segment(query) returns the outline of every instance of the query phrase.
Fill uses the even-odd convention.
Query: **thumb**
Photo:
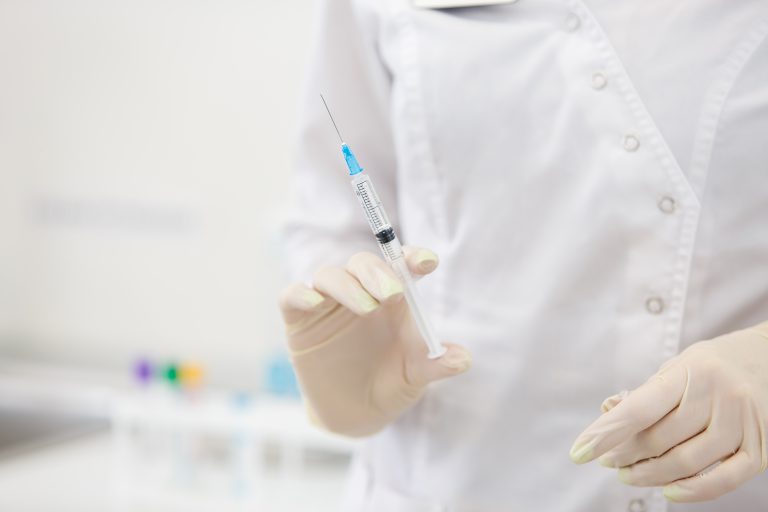
[[[610,411],[620,403],[627,397],[629,393],[627,390],[624,390],[619,393],[611,396],[605,399],[601,405],[601,412],[606,413]]]
[[[406,372],[406,377],[411,384],[422,388],[431,382],[465,373],[471,367],[472,361],[472,355],[467,349],[459,345],[446,343],[445,346],[447,350],[444,355],[436,359],[430,359],[426,357],[422,357],[412,358],[407,361]]]

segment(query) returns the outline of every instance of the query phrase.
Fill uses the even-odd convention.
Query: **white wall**
[[[215,381],[244,384],[258,377],[259,357],[281,341],[275,299],[279,285],[276,228],[287,194],[294,126],[312,15],[311,0],[0,0],[0,353],[78,364],[125,367],[136,354],[198,359],[208,364]]]

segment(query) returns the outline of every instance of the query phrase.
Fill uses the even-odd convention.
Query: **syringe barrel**
[[[427,316],[422,308],[422,302],[418,293],[415,282],[409,271],[406,260],[402,257],[390,262],[391,267],[402,281],[404,285],[404,290],[405,298],[410,309],[412,318],[428,349],[428,358],[433,359],[438,358],[445,354],[447,350],[438,339],[432,326]]]
[[[362,172],[353,176],[351,183],[373,232],[376,237],[384,257],[403,283],[405,296],[415,323],[429,351],[427,357],[438,358],[445,353],[446,349],[437,338],[430,322],[422,309],[420,300],[416,287],[405,260],[401,244],[396,236],[377,194],[369,177]]]
[[[385,259],[403,283],[405,298],[408,304],[415,323],[429,351],[427,356],[434,359],[442,356],[446,351],[445,347],[440,343],[428,318],[423,310],[415,282],[407,265],[401,245],[392,228],[388,227],[376,234],[380,247]]]
[[[370,179],[365,173],[360,173],[352,176],[351,183],[357,197],[364,211],[372,232],[376,235],[387,228],[391,228],[390,222]]]

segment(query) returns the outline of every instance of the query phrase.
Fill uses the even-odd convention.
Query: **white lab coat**
[[[416,406],[367,443],[355,461],[346,510],[356,512],[561,512],[768,511],[768,479],[764,474],[719,501],[688,506],[668,505],[658,490],[623,486],[612,471],[595,464],[576,466],[567,457],[572,440],[599,414],[600,401],[613,393],[638,386],[664,362],[695,341],[768,320],[768,2],[761,0],[521,0],[512,4],[455,9],[417,9],[407,0],[329,0],[321,2],[301,127],[297,183],[300,202],[286,232],[295,277],[306,280],[320,263],[342,263],[356,250],[378,251],[348,182],[335,134],[317,94],[325,93],[344,137],[371,175],[404,243],[432,247],[441,257],[440,269],[419,284],[440,338],[465,344],[475,356],[469,373],[434,385]]]

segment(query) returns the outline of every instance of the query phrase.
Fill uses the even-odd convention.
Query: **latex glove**
[[[312,287],[296,283],[283,292],[280,301],[293,363],[313,420],[330,431],[351,436],[360,436],[374,433],[388,424],[419,399],[428,383],[467,371],[472,361],[468,351],[457,345],[446,344],[447,352],[439,359],[431,360],[427,358],[428,351],[412,319],[404,297],[402,284],[390,267],[380,258],[370,253],[360,253],[351,257],[345,267],[324,267],[315,274]],[[405,247],[405,258],[413,275],[430,274],[438,266],[437,256],[429,250]]]
[[[585,463],[599,457],[602,465],[620,468],[619,476],[625,483],[638,486],[664,486],[664,495],[672,501],[687,502],[711,500],[731,491],[768,468],[768,322],[759,326],[695,344],[668,362],[644,384],[624,397],[617,395],[606,400],[603,405],[604,414],[578,437],[571,450],[571,459],[577,463]]]

